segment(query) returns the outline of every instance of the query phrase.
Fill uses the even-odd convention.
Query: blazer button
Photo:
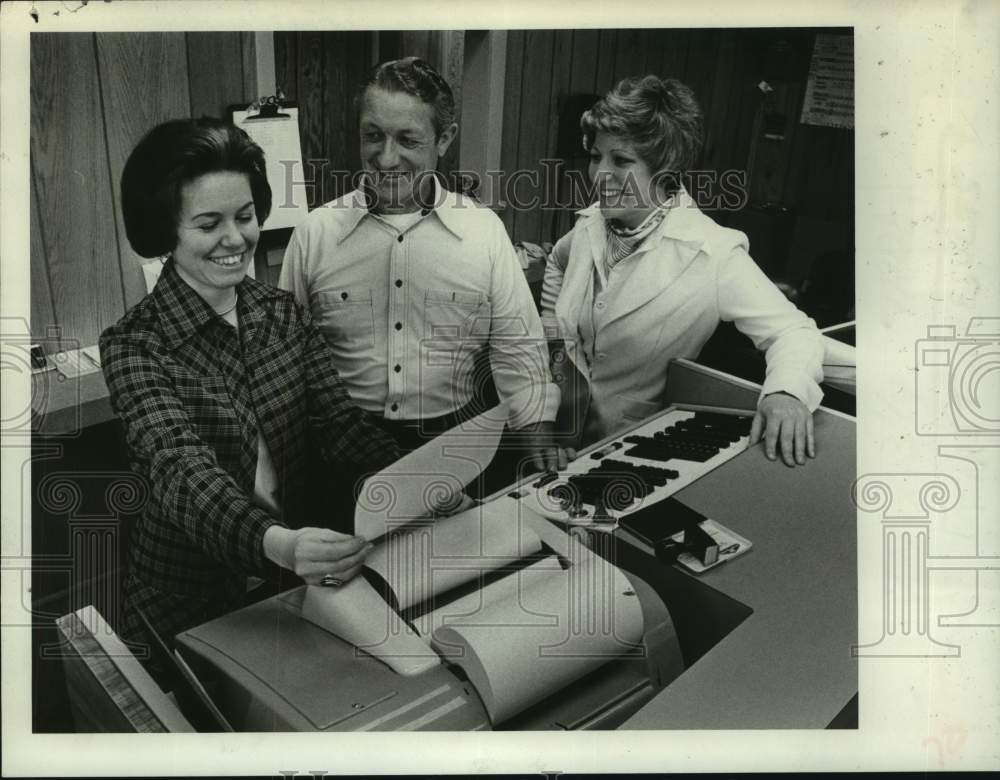
[[[402,329],[402,327],[403,327],[401,322],[396,322],[394,328],[398,331]]]
[[[392,409],[390,410],[394,412],[398,411],[399,407],[398,403],[393,403],[390,408]]]
[[[402,234],[398,236],[398,242],[402,243],[404,239],[404,237]]]

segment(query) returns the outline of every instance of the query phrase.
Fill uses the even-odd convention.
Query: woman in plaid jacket
[[[168,645],[177,633],[243,605],[249,575],[274,576],[287,569],[311,584],[337,585],[356,575],[370,546],[363,539],[320,527],[336,524],[338,517],[308,517],[303,500],[312,451],[320,453],[330,484],[346,487],[360,475],[380,469],[398,458],[398,449],[355,408],[335,371],[327,343],[292,296],[246,276],[272,200],[262,152],[242,130],[215,119],[167,121],[153,129],[134,149],[122,174],[121,192],[126,233],[134,251],[145,257],[168,256],[155,289],[100,337],[100,350],[112,404],[124,426],[133,469],[150,480],[150,497],[132,534],[120,632],[127,641],[147,642],[143,617]]]

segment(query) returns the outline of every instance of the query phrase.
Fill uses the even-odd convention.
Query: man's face
[[[403,213],[416,211],[419,207],[415,199],[417,187],[431,187],[429,172],[435,170],[440,156],[444,154],[454,137],[457,125],[446,128],[440,136],[436,136],[433,122],[434,110],[432,106],[411,95],[401,92],[392,92],[376,87],[368,87],[364,95],[360,116],[361,156],[363,167],[378,196],[380,210],[389,213]]]

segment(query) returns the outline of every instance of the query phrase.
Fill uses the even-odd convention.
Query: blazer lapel
[[[614,310],[604,321],[604,326],[633,312],[660,295],[683,275],[705,246],[707,220],[697,207],[683,186],[674,197],[674,202],[667,215],[651,236],[638,248],[633,256],[622,262],[634,262],[638,264],[619,293]]]
[[[582,223],[574,232],[573,244],[564,274],[562,288],[556,303],[556,315],[563,331],[562,335],[567,342],[575,341],[582,313],[593,305],[593,277],[595,266],[600,259],[605,239],[604,226],[599,214],[593,215],[592,208],[581,211]],[[573,355],[574,362],[578,362],[579,356]]]
[[[637,251],[635,256],[623,262],[636,262],[635,268],[615,297],[616,301],[603,323],[603,327],[635,311],[663,293],[680,278],[699,254],[703,245],[701,241],[683,241],[669,238],[663,235],[652,236],[654,242]]]

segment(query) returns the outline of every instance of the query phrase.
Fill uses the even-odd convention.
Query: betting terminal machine
[[[854,419],[821,408],[815,418],[820,457],[795,470],[767,460],[759,446],[748,448],[749,428],[760,387],[686,361],[674,361],[669,372],[666,410],[586,450],[559,474],[536,475],[455,516],[405,524],[377,540],[363,574],[340,588],[300,586],[184,632],[177,637],[177,653],[234,729],[241,731],[503,730],[609,728],[815,728],[830,725],[856,695],[856,586],[854,509],[849,497],[854,475]]]

